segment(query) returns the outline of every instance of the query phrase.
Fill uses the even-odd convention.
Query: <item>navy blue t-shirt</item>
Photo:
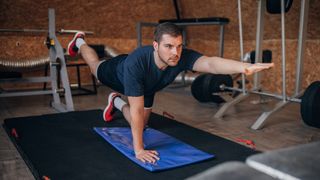
[[[114,58],[117,60],[112,59],[113,63],[103,63],[98,67],[98,79],[103,83],[117,91],[127,96],[144,96],[145,100],[145,107],[151,107],[153,103],[153,98],[156,92],[162,89],[174,81],[174,80],[179,73],[185,70],[192,70],[194,64],[197,59],[203,55],[193,50],[183,48],[180,60],[177,65],[173,67],[169,66],[164,70],[161,70],[156,66],[153,53],[154,49],[152,46],[146,46],[137,49],[127,56],[118,57]],[[109,67],[107,69],[100,67],[101,66],[106,66],[104,64],[109,64]],[[105,72],[103,75],[100,71]],[[104,82],[104,78],[107,82]]]

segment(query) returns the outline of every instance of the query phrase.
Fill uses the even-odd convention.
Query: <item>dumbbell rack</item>
[[[223,117],[228,109],[238,103],[245,99],[249,96],[249,93],[264,95],[274,97],[281,99],[281,101],[276,104],[273,109],[262,113],[251,127],[252,129],[257,130],[262,128],[266,121],[271,115],[275,113],[281,109],[290,102],[301,102],[296,98],[302,95],[301,87],[303,64],[305,41],[307,29],[308,17],[309,4],[309,0],[301,0],[301,4],[299,30],[298,49],[296,63],[296,76],[295,91],[293,97],[288,97],[286,94],[286,74],[285,69],[286,65],[285,42],[285,19],[284,0],[281,0],[281,25],[282,59],[282,95],[278,95],[273,93],[261,92],[261,84],[260,80],[261,76],[259,72],[254,75],[254,85],[251,91],[246,90],[245,83],[245,77],[243,73],[242,78],[242,93],[232,100],[225,103],[218,111],[214,116],[214,117],[219,119]],[[261,62],[262,56],[262,46],[264,23],[264,16],[266,8],[266,0],[259,0],[258,3],[257,26],[256,39],[256,50],[255,63]],[[243,49],[241,11],[241,0],[238,0],[239,29],[240,43],[241,59],[243,62]]]

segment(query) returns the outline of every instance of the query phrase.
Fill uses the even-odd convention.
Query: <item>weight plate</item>
[[[301,102],[301,106],[300,110],[302,118],[305,124],[309,125],[310,126],[320,128],[320,81],[316,81],[309,85],[308,87],[305,91],[304,95],[302,97]]]
[[[223,98],[222,98],[218,95],[212,95],[213,93],[217,93],[222,92],[219,86],[223,84],[229,87],[233,87],[233,81],[231,76],[230,75],[210,74],[203,74],[199,76],[193,81],[191,88],[192,94],[199,102],[208,102],[221,103],[225,102]]]

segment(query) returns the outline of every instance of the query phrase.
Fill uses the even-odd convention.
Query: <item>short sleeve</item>
[[[186,49],[183,49],[181,57],[181,62],[183,63],[184,69],[185,70],[191,70],[191,71],[193,70],[193,66],[196,61],[202,56],[204,55],[194,50],[189,49],[185,48]]]

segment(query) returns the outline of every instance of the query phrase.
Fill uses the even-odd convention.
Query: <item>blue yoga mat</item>
[[[144,132],[144,141],[145,149],[157,150],[159,154],[160,159],[155,164],[149,163],[144,163],[136,159],[133,148],[132,139],[131,129],[126,127],[99,128],[95,127],[94,130],[113,146],[127,157],[142,167],[152,172],[157,171],[165,170],[173,168],[178,167],[212,158],[214,157],[214,155],[208,154],[170,136],[161,132],[151,128],[147,128]]]

